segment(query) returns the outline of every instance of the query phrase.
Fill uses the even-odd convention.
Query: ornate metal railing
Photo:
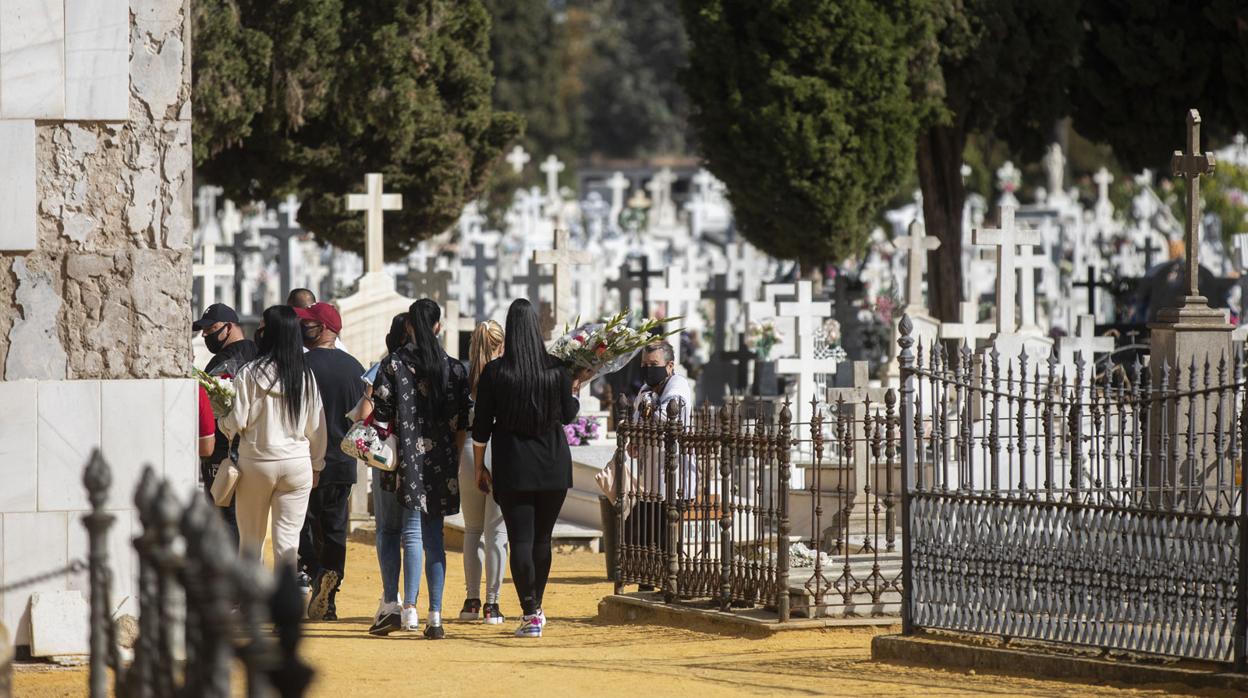
[[[935,629],[1094,647],[1106,650],[1244,664],[1247,530],[1243,471],[1248,435],[1243,354],[1179,367],[1131,365],[1095,374],[1079,359],[1063,369],[1054,356],[1038,365],[1026,355],[1003,357],[994,349],[983,355],[916,344],[908,317],[901,322],[900,442],[903,467],[904,632]]]
[[[236,658],[245,666],[247,696],[292,698],[302,696],[313,672],[297,657],[304,603],[293,574],[272,574],[259,565],[240,561],[219,514],[202,496],[193,496],[186,508],[179,505],[169,483],[160,479],[150,466],[144,468],[134,499],[143,531],[133,542],[138,554],[139,631],[130,662],[123,660],[110,595],[111,569],[108,556],[108,538],[115,516],[104,509],[112,479],[110,468],[97,450],[88,462],[83,478],[93,510],[82,518],[89,534],[90,632],[89,694],[94,698],[111,694],[117,696],[226,698],[232,694],[231,681]]]

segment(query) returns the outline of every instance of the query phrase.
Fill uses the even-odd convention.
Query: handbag
[[[219,507],[228,507],[232,501],[240,476],[240,471],[237,465],[232,461],[228,459],[219,465],[210,489],[214,502]]]
[[[352,457],[362,461],[367,465],[389,473],[397,469],[398,463],[397,437],[387,429],[384,424],[375,424],[371,415],[367,419],[356,421],[344,436],[340,446],[343,452]]]
[[[595,475],[595,480],[602,491],[612,505],[616,505],[615,472],[617,458],[614,458]],[[621,469],[623,473],[625,504],[624,511],[625,519],[631,512],[631,501],[633,497],[634,480],[631,471],[625,463]]]

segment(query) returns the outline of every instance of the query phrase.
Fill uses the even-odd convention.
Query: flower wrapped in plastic
[[[215,418],[220,419],[232,411],[236,394],[233,388],[232,376],[227,374],[211,375],[195,368],[195,376],[208,395]]]
[[[677,317],[662,319],[646,318],[635,329],[627,324],[629,313],[626,309],[603,322],[579,324],[574,328],[566,329],[564,335],[554,341],[549,349],[550,353],[561,360],[583,381],[620,370],[647,344],[678,334],[681,327],[665,333],[659,333],[660,326],[681,319]]]

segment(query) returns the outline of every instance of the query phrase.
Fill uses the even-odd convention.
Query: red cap
[[[318,302],[307,308],[293,308],[300,319],[319,323],[336,334],[341,334],[342,323],[340,315],[336,308],[331,304],[323,302]]]

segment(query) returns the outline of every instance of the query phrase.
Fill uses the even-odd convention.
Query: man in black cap
[[[204,370],[208,375],[234,377],[242,367],[258,355],[257,345],[245,337],[237,313],[229,306],[222,304],[213,304],[206,309],[200,319],[192,323],[192,330],[201,333],[206,346],[213,355]],[[212,502],[210,490],[220,464],[227,458],[236,459],[236,444],[232,444],[218,428],[215,435],[216,441],[212,454],[201,459],[201,478],[205,493]],[[237,546],[238,534],[234,504],[232,500],[229,506],[221,508],[222,516],[233,535],[232,540]]]

